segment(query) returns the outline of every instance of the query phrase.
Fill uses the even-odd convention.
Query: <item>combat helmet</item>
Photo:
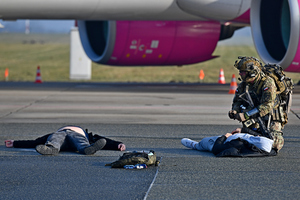
[[[241,72],[246,72],[246,74],[245,76],[241,76],[242,80],[246,82],[250,82],[254,80],[256,80],[255,79],[261,71],[262,64],[257,58],[253,57],[239,56],[238,59],[240,60],[236,60],[234,66],[235,67]]]

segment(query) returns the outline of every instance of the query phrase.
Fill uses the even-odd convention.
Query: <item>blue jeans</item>
[[[83,153],[83,151],[86,147],[90,146],[89,140],[88,140],[87,136],[81,134],[67,129],[68,130],[63,130],[52,133],[47,139],[47,142],[44,144],[52,146],[60,151],[60,150],[67,151],[72,151],[76,150],[80,152],[78,153]]]
[[[204,151],[209,151],[211,152],[215,142],[220,136],[211,136],[213,137],[208,137],[204,138],[198,143],[197,143],[195,147],[196,147],[197,150]]]

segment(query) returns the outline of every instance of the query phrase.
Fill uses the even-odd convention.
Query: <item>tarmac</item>
[[[186,137],[199,141],[205,137],[225,134],[242,125],[238,121],[228,119],[227,114],[231,107],[233,95],[228,93],[230,86],[217,84],[196,84],[108,83],[58,83],[0,82],[0,199],[123,199],[127,200],[136,199],[154,200],[159,199],[298,199],[300,195],[300,139],[299,132],[300,98],[300,87],[296,84],[293,96],[292,111],[289,115],[289,122],[284,129],[285,145],[276,157],[237,158],[218,158],[209,152],[202,152],[186,148],[180,142],[182,138]],[[20,140],[33,139],[56,130],[62,126],[71,124],[80,126],[98,134],[123,142],[129,151],[154,150],[160,162],[159,166],[150,166],[146,169],[115,169],[104,165],[118,159],[124,152],[102,150],[91,156],[82,155],[75,152],[62,152],[56,156],[42,156],[32,149],[5,148],[4,141],[8,139]]]

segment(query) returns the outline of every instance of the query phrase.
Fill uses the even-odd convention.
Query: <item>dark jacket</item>
[[[37,145],[44,144],[46,143],[47,139],[52,133],[45,135],[34,140],[15,140],[13,144],[14,148],[35,148]],[[102,150],[119,150],[117,146],[123,142],[116,141],[102,136],[96,135],[98,134],[93,135],[92,133],[89,133],[89,140],[90,144],[94,143],[98,140],[102,138],[106,139],[106,144],[103,148]],[[64,151],[72,151],[75,149],[61,149]]]
[[[276,151],[272,149],[270,153],[267,152],[260,149],[254,145],[249,143],[248,141],[238,138],[229,142],[223,143],[225,142],[227,138],[223,135],[217,139],[214,145],[212,150],[213,154],[217,156],[218,157],[247,157],[268,156],[273,156],[278,155]]]

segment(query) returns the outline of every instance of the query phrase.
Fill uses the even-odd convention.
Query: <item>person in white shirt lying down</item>
[[[209,137],[204,138],[199,142],[192,140],[188,138],[182,138],[181,143],[186,147],[201,151],[209,151],[218,157],[232,156],[239,157],[243,157],[266,156],[274,156],[278,153],[272,148],[273,140],[262,136],[257,136],[246,133],[241,133],[242,128],[238,128],[233,131],[224,135]]]

